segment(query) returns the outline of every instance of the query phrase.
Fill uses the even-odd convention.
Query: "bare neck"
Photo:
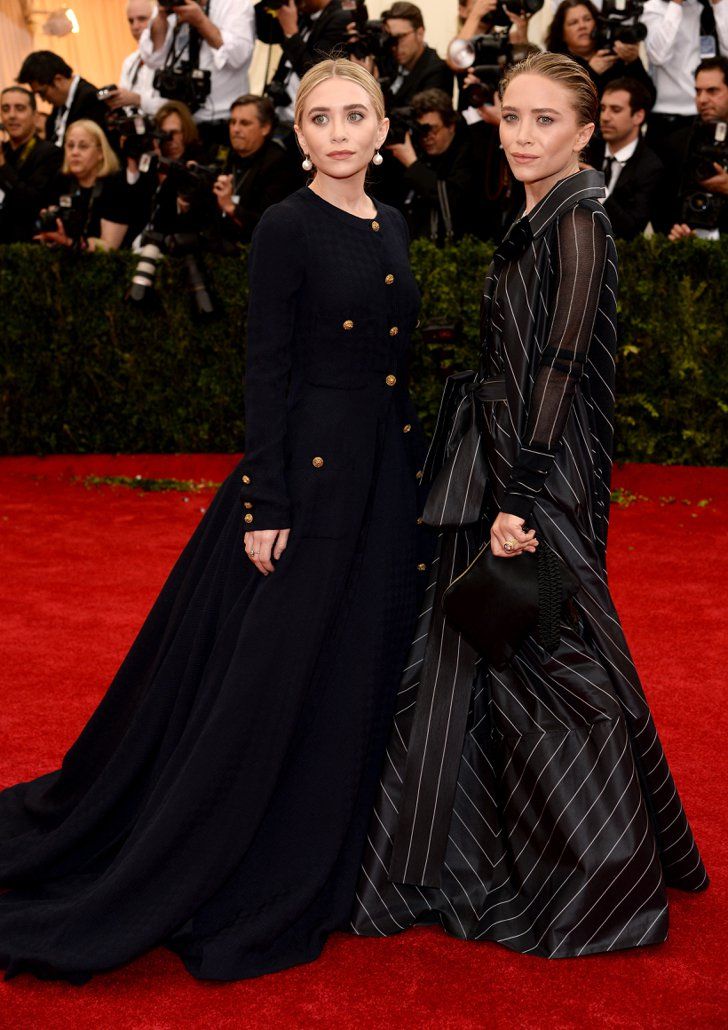
[[[554,174],[532,183],[524,183],[526,199],[525,214],[527,214],[535,207],[558,182],[579,172],[579,164],[575,162]]]
[[[376,211],[371,200],[367,195],[364,188],[366,171],[364,168],[360,173],[344,179],[336,179],[318,171],[309,188],[320,197],[329,203],[353,215],[366,218],[373,217]]]

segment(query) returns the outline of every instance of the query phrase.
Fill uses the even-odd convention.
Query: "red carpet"
[[[23,976],[0,986],[0,1029],[55,1030],[62,1027],[167,1030],[174,1028],[419,1027],[448,1028],[624,1028],[725,1027],[728,1023],[725,964],[726,878],[725,645],[724,621],[728,509],[728,470],[626,466],[616,476],[629,506],[614,508],[610,550],[610,581],[687,811],[713,882],[706,895],[688,896],[671,891],[671,931],[665,946],[610,955],[552,961],[516,955],[497,945],[462,943],[430,928],[379,941],[337,934],[318,963],[259,980],[226,985],[203,984],[190,979],[175,956],[160,949],[80,989]],[[230,456],[169,456],[17,458],[0,460],[0,625],[3,631],[0,676],[0,787],[55,769],[102,694],[178,552],[209,501],[210,493],[149,492],[123,487],[83,486],[86,475],[221,480],[234,463]]]

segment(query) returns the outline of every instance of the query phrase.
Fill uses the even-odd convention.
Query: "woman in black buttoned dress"
[[[0,887],[12,888],[0,898],[0,967],[80,983],[161,943],[177,952],[194,977],[223,980],[254,976],[314,959],[331,931],[347,925],[398,683],[416,619],[426,564],[417,542],[418,486],[422,438],[406,388],[409,341],[417,317],[418,292],[409,269],[404,218],[392,208],[374,205],[364,191],[365,170],[387,132],[379,88],[366,72],[348,62],[323,62],[304,78],[299,95],[299,141],[317,171],[310,185],[267,211],[254,235],[251,254],[246,396],[246,457],[224,483],[179,559],[104,698],[57,771],[0,793]]]

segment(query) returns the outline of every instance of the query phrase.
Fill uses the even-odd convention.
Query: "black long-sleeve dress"
[[[610,596],[605,567],[613,416],[617,270],[609,223],[598,198],[604,194],[602,173],[585,171],[563,180],[509,231],[487,276],[483,307],[481,386],[474,392],[466,375],[450,380],[424,476],[445,470],[449,492],[461,507],[486,492],[482,522],[443,531],[403,681],[353,914],[353,930],[363,935],[389,935],[419,922],[437,922],[458,937],[499,942],[515,950],[551,957],[573,956],[664,941],[667,931],[666,885],[698,892],[708,882]],[[445,622],[439,605],[443,590],[476,554],[498,510],[523,516],[579,580],[574,613],[562,622],[560,644],[550,653],[531,635],[504,670],[489,668]],[[485,454],[487,486],[479,475],[478,456]],[[479,420],[474,397],[486,395]]]
[[[409,338],[417,316],[418,294],[408,263],[406,229],[400,213],[380,205],[376,220],[357,219],[303,189],[266,211],[255,233],[251,256],[246,396],[246,456],[222,486],[184,550],[104,698],[58,770],[0,793],[0,886],[13,889],[0,896],[0,967],[79,982],[161,943],[179,953],[192,975],[223,980],[258,975],[317,957],[329,932],[347,924],[396,693],[425,581],[417,540],[417,493],[422,441],[406,386]],[[289,527],[290,542],[274,573],[263,579],[244,553],[243,529]]]

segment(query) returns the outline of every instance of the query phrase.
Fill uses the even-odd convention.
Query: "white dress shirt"
[[[165,99],[153,88],[153,81],[155,70],[144,62],[138,49],[125,58],[122,64],[119,81],[119,88],[138,93],[140,97],[140,108],[143,113],[151,117],[165,103]]]
[[[61,149],[64,147],[65,134],[71,107],[75,98],[80,79],[80,75],[76,74],[72,76],[68,95],[64,104],[58,110],[55,125],[54,144]]]
[[[255,21],[251,0],[210,0],[205,13],[220,32],[224,43],[216,50],[203,39],[200,48],[199,68],[211,71],[211,92],[205,103],[193,116],[198,123],[228,119],[232,102],[239,96],[249,92],[248,72],[255,44]],[[150,69],[163,68],[170,49],[177,18],[173,13],[168,19],[168,31],[162,47],[155,51],[151,39],[151,19],[139,42],[139,52]],[[183,49],[182,60],[187,56],[186,43],[189,37],[189,26],[183,24],[176,40],[176,50]],[[158,11],[155,6],[153,19]]]
[[[610,196],[614,189],[618,179],[625,164],[633,155],[638,145],[640,137],[638,136],[631,142],[626,145],[616,152],[612,152],[610,145],[608,143],[605,151],[604,160],[613,159],[609,181],[605,181],[606,191],[607,189],[606,197]]]
[[[654,113],[690,116],[696,114],[694,72],[700,62],[700,28],[701,6],[697,0],[683,0],[682,4],[660,0],[647,0],[641,20],[647,28],[646,49],[649,61],[649,71],[657,89],[657,98],[653,109]],[[723,54],[728,53],[728,0],[720,0],[712,6],[720,49]]]

